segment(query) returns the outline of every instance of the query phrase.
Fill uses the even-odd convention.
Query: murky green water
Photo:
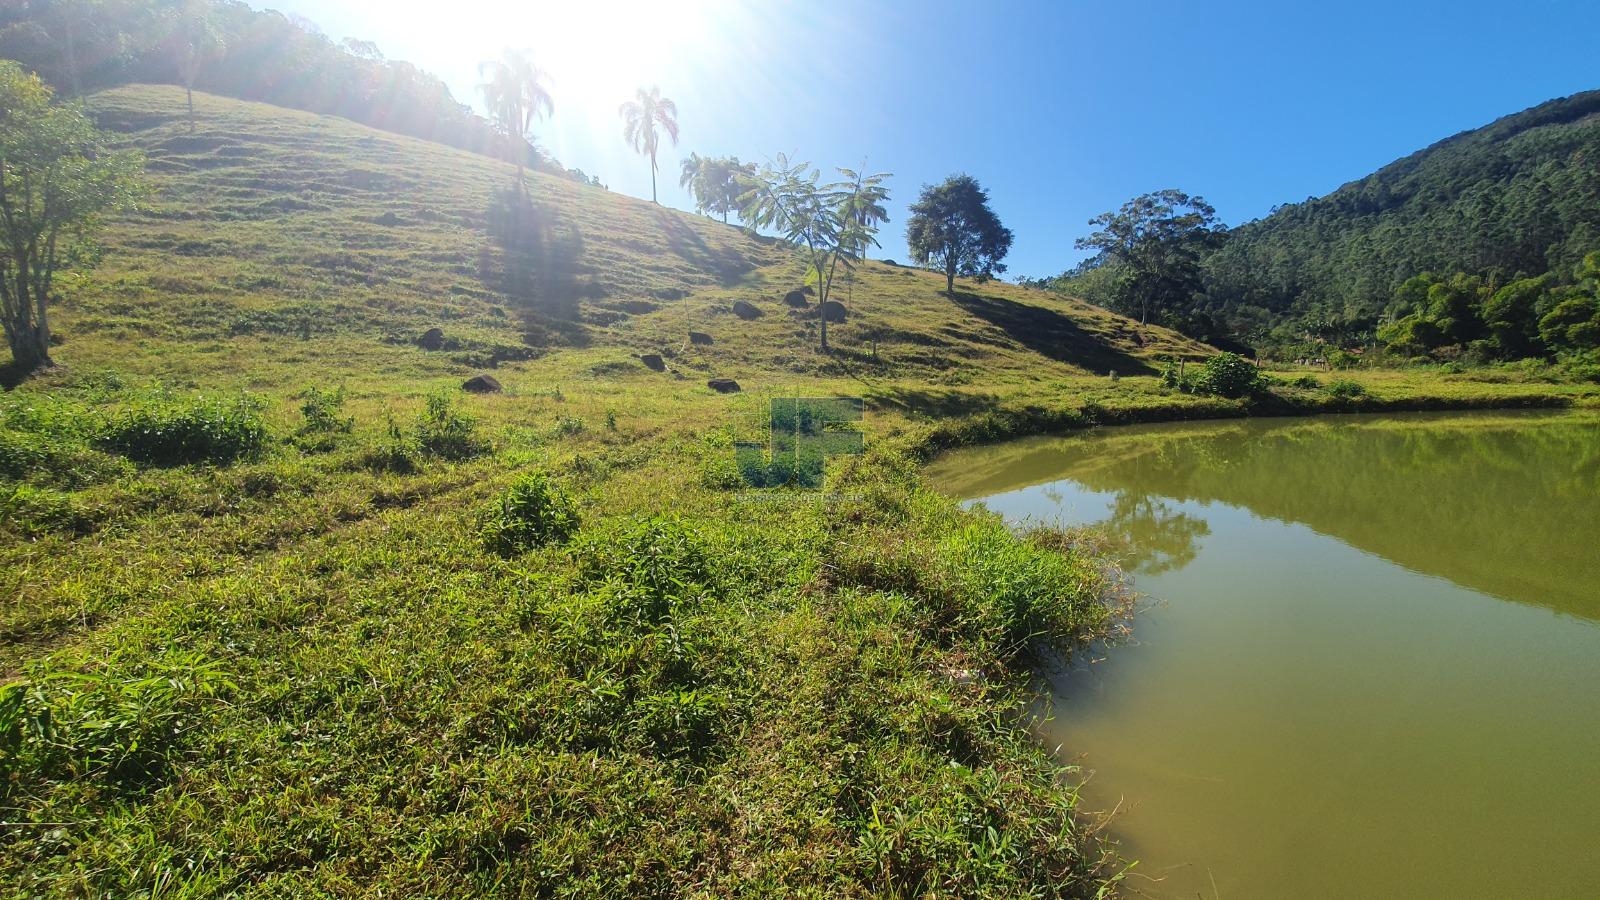
[[[1124,539],[1136,589],[1150,596],[1134,622],[1134,642],[1079,661],[1055,681],[1055,717],[1045,738],[1094,774],[1084,792],[1091,806],[1118,811],[1108,829],[1140,863],[1129,893],[1188,898],[1600,898],[1600,418],[1588,415],[1484,414],[1207,423],[1109,429],[1082,437],[1029,440],[952,454],[933,466],[934,483],[1012,518],[1101,525]]]

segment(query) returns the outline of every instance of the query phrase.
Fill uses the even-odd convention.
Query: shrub
[[[324,391],[314,387],[307,388],[301,410],[304,421],[298,432],[303,435],[318,434],[349,433],[353,429],[354,418],[340,416],[346,397],[342,386],[332,391]]]
[[[425,410],[418,418],[416,426],[416,444],[424,453],[455,461],[469,459],[481,454],[486,448],[476,436],[476,419],[459,409],[449,394],[441,392],[428,396]]]
[[[1565,353],[1559,358],[1558,369],[1565,376],[1578,381],[1600,382],[1600,350]]]
[[[208,397],[175,398],[162,394],[125,409],[107,422],[97,441],[102,448],[141,463],[162,466],[202,463],[223,464],[258,455],[266,445],[268,432],[261,415],[262,402],[247,395],[228,400]]]
[[[1225,352],[1209,358],[1193,383],[1197,392],[1237,399],[1247,397],[1259,391],[1262,385],[1262,375],[1253,363],[1236,354]]]
[[[703,538],[693,528],[674,518],[654,517],[620,524],[609,524],[593,533],[576,552],[580,572],[586,581],[604,585],[610,594],[608,601],[618,615],[645,625],[659,624],[669,618],[677,608],[701,595],[713,579]]]
[[[1330,382],[1325,389],[1328,394],[1335,398],[1345,400],[1352,400],[1368,396],[1368,390],[1358,382],[1340,379]]]
[[[1312,390],[1321,388],[1321,382],[1316,378],[1310,374],[1306,374],[1294,379],[1290,382],[1290,386],[1301,389]]]
[[[856,541],[841,550],[837,564],[840,579],[874,590],[899,592],[913,598],[922,611],[924,628],[944,641],[969,641],[983,653],[993,653],[1005,660],[1019,660],[1035,642],[1060,649],[1101,624],[1109,614],[1104,598],[1105,585],[1097,570],[1068,546],[1059,532],[1041,531],[1022,536],[1013,532],[996,516],[971,516],[963,524],[936,537],[913,525],[874,530],[870,539]],[[913,504],[921,507],[944,502],[921,495]]]
[[[1346,350],[1338,349],[1328,354],[1327,361],[1330,368],[1337,370],[1343,370],[1354,368],[1360,361],[1360,357]]]
[[[484,540],[491,550],[506,557],[547,544],[564,542],[580,527],[576,503],[543,474],[535,472],[521,478],[501,497],[489,505],[483,516],[481,531]]]

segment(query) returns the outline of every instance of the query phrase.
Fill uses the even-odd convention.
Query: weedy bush
[[[944,643],[968,642],[977,650],[1010,661],[1023,660],[1035,643],[1064,648],[1106,621],[1105,581],[1087,561],[1067,550],[1058,534],[1044,531],[1018,536],[997,517],[971,519],[945,518],[964,523],[942,533],[926,524],[944,500],[918,492],[911,527],[873,529],[871,538],[842,547],[837,559],[841,578],[864,587],[901,592],[915,599],[924,616],[923,628]]]
[[[119,653],[88,671],[55,670],[49,657],[31,665],[23,678],[0,687],[0,778],[55,777],[91,777],[138,778],[154,773],[167,761],[185,727],[193,724],[201,703],[232,686],[217,664],[192,653],[172,653],[158,659],[133,660]]]
[[[440,392],[428,396],[425,410],[418,418],[415,429],[416,444],[424,453],[453,461],[469,459],[482,454],[488,448],[476,437],[476,418],[460,410],[448,393]]]
[[[353,430],[354,418],[340,415],[346,398],[343,386],[329,392],[310,386],[305,392],[300,410],[304,420],[290,442],[303,452],[310,453],[326,452],[337,447],[342,437]]]
[[[163,466],[203,463],[224,464],[259,455],[267,443],[268,431],[262,416],[263,402],[247,395],[229,399],[203,397],[177,398],[164,392],[140,401],[116,414],[103,428],[96,441],[102,448],[143,464]]]
[[[521,478],[501,497],[490,504],[484,512],[480,532],[485,542],[491,550],[504,556],[512,556],[546,544],[564,542],[579,528],[580,520],[575,502],[542,473],[535,472]]]
[[[609,522],[589,533],[574,551],[580,574],[586,582],[607,587],[617,614],[644,624],[659,624],[709,589],[713,579],[704,537],[678,518],[652,517],[623,523]]]
[[[304,421],[299,431],[304,434],[349,433],[353,428],[355,418],[340,416],[346,399],[343,386],[331,391],[324,391],[312,386],[305,393],[301,411]]]
[[[1315,377],[1309,374],[1305,374],[1293,379],[1290,383],[1291,386],[1299,389],[1312,390],[1320,389],[1322,386],[1321,382]]]
[[[1335,398],[1345,400],[1353,400],[1367,396],[1368,392],[1366,388],[1358,382],[1342,379],[1329,382],[1325,389],[1328,394]]]
[[[1260,371],[1248,360],[1236,354],[1224,352],[1208,359],[1193,382],[1195,392],[1237,399],[1250,396],[1261,390],[1263,382]]]

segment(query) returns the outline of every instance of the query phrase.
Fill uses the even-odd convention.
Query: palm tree
[[[709,211],[701,200],[707,195],[706,178],[711,159],[700,157],[697,152],[692,152],[680,162],[680,186],[689,191],[695,197],[698,211],[705,212]]]
[[[679,127],[676,119],[677,111],[674,101],[661,96],[659,87],[653,86],[647,90],[643,88],[637,90],[635,99],[622,105],[618,111],[625,121],[624,136],[632,148],[650,157],[652,184],[652,201],[658,203],[656,187],[657,153],[659,142],[659,129],[665,132],[675,147],[678,141]]]
[[[549,115],[553,110],[552,98],[545,84],[547,73],[532,61],[529,51],[507,48],[500,59],[480,62],[479,72],[486,80],[478,86],[488,109],[502,135],[512,144],[517,170],[518,185],[522,182],[527,146],[532,143],[532,123]]]

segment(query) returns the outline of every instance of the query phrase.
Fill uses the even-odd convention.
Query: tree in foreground
[[[52,105],[52,92],[37,76],[26,74],[18,64],[0,60],[0,245],[0,316],[16,368],[25,373],[50,364],[48,310],[57,265],[91,232],[102,212],[130,206],[138,197],[143,157],[133,152],[111,152],[78,104]]]
[[[675,147],[678,141],[679,131],[676,106],[673,101],[662,96],[658,87],[654,86],[648,89],[638,88],[635,99],[622,104],[618,111],[624,120],[624,138],[634,150],[649,157],[651,167],[652,201],[658,203],[656,181],[658,169],[657,156],[661,131],[665,133]]]
[[[907,228],[907,242],[913,259],[920,265],[932,265],[947,275],[947,293],[952,292],[956,275],[986,280],[1006,270],[1002,261],[1013,243],[1013,233],[1003,226],[988,204],[988,194],[974,178],[963,174],[952,176],[937,186],[925,185],[917,203],[911,206]]]
[[[747,188],[747,182],[756,175],[757,170],[754,164],[742,163],[735,157],[701,157],[696,153],[692,153],[681,162],[679,186],[689,190],[694,199],[697,210],[703,213],[720,215],[723,222],[727,224],[729,214],[739,211],[738,199]]]
[[[820,331],[819,348],[827,352],[827,310],[832,286],[841,265],[848,271],[861,258],[869,246],[879,246],[876,237],[879,223],[888,220],[884,207],[889,195],[882,183],[891,175],[884,173],[868,175],[863,171],[838,169],[843,181],[820,185],[820,172],[805,162],[791,164],[782,153],[774,161],[762,167],[749,181],[749,187],[740,199],[741,216],[755,228],[770,228],[801,249],[808,264],[808,280],[816,284]]]
[[[498,131],[508,142],[515,157],[518,185],[522,183],[525,164],[533,138],[532,129],[534,122],[547,116],[553,111],[553,99],[545,85],[547,78],[545,71],[534,63],[528,51],[507,48],[498,60],[485,61],[479,65],[480,75],[486,79],[478,87]]]
[[[1138,196],[1117,210],[1097,216],[1088,223],[1101,229],[1075,243],[1078,249],[1098,250],[1102,257],[1122,266],[1113,292],[1119,311],[1130,315],[1137,310],[1142,323],[1148,323],[1151,315],[1181,309],[1202,287],[1201,255],[1225,234],[1213,208],[1203,198],[1168,189]]]

